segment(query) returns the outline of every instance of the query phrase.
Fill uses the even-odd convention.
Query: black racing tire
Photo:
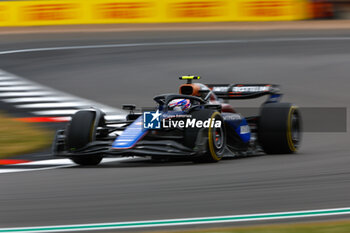
[[[72,117],[72,119],[67,128],[66,142],[66,146],[68,151],[73,153],[78,150],[82,148],[94,140],[95,136],[94,135],[94,131],[96,116],[96,111],[82,110],[75,113]],[[75,163],[79,165],[96,165],[100,163],[102,159],[102,156],[96,155],[86,155],[88,156],[75,155],[77,156],[70,159]]]
[[[87,111],[81,110],[83,111],[79,111],[73,115],[71,121],[68,126],[67,128],[67,132],[66,141],[67,149],[71,152],[73,152],[80,149],[86,145],[93,140],[93,130],[95,119],[95,112],[91,111]]]
[[[203,135],[206,140],[204,143],[205,151],[204,153],[200,155],[193,158],[193,162],[201,163],[206,162],[217,162],[221,160],[224,154],[226,147],[226,131],[224,121],[220,113],[214,110],[206,109],[201,110],[196,110],[191,113],[193,119],[195,119],[204,121],[209,119],[221,121],[221,127],[217,128],[213,127],[205,128],[196,128],[198,127],[190,128],[186,128],[184,132],[184,145],[195,150],[198,142],[199,134]]]
[[[300,113],[298,107],[290,103],[270,103],[268,104],[264,104],[261,110],[260,117],[258,125],[258,138],[259,142],[263,149],[265,153],[270,154],[289,154],[297,152],[299,148],[301,142],[302,130],[302,121]]]

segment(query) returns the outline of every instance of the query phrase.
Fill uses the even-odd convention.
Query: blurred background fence
[[[311,0],[57,0],[37,1],[0,1],[0,26],[23,26],[46,25],[87,24],[130,23],[161,23],[184,22],[217,22],[240,21],[283,21],[300,20],[318,18],[323,18],[348,17],[347,12],[350,5],[347,1]]]

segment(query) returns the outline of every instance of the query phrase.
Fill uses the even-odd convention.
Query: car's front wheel
[[[95,137],[95,124],[98,124],[99,121],[98,116],[98,112],[94,110],[82,110],[75,113],[72,117],[72,119],[67,128],[66,141],[66,149],[73,154],[81,149],[89,143],[93,141]],[[70,159],[76,164],[84,166],[91,165],[97,165],[102,161],[102,156],[98,155],[89,155],[83,156],[78,154]]]

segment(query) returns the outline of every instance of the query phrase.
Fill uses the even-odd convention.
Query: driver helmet
[[[191,107],[191,103],[189,99],[175,99],[171,101],[170,101],[168,105],[168,106],[170,110],[179,111],[184,111],[190,108]]]

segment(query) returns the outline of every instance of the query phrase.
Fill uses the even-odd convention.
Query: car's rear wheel
[[[193,119],[204,121],[209,119],[210,123],[208,128],[200,128],[196,127],[192,128],[186,128],[184,134],[184,140],[185,146],[189,147],[195,150],[201,150],[197,147],[204,147],[203,153],[193,158],[193,162],[217,162],[221,160],[224,154],[226,146],[226,133],[225,128],[224,121],[220,113],[214,110],[205,109],[203,110],[193,111],[191,114]],[[219,121],[221,123],[214,124]]]
[[[72,119],[67,128],[66,143],[68,151],[74,153],[85,146],[91,142],[95,139],[95,125],[97,120],[98,122],[97,116],[97,112],[88,110],[81,110],[72,116]],[[102,156],[98,155],[86,155],[83,156],[78,154],[71,158],[73,162],[79,165],[97,165],[102,161]]]
[[[297,152],[300,145],[302,133],[302,127],[301,116],[298,107],[292,104],[288,103],[269,103],[271,104],[266,104],[262,107],[259,122],[258,138],[261,145],[264,151],[268,154],[288,154]]]

